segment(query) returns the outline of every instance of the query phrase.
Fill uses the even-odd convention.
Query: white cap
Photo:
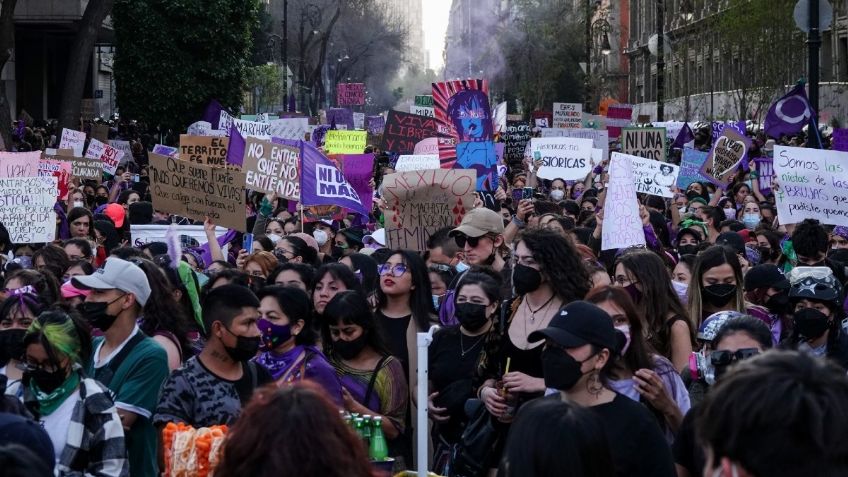
[[[381,228],[376,230],[371,234],[363,236],[363,245],[372,245],[370,244],[375,243],[385,248],[386,242],[385,228]]]
[[[96,270],[93,274],[85,276],[77,276],[72,278],[72,283],[75,287],[85,290],[100,290],[117,289],[127,293],[132,293],[140,305],[144,306],[151,294],[151,289],[146,275],[136,264],[114,257],[107,259],[103,268]]]

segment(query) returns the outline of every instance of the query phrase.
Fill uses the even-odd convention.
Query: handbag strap
[[[364,401],[363,405],[367,407],[369,404],[370,399],[376,380],[377,375],[379,371],[382,367],[384,363],[389,357],[389,354],[381,358],[378,362],[372,374],[365,394]],[[371,411],[380,411],[378,409]]]

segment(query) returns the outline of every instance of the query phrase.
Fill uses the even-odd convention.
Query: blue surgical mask
[[[462,273],[466,271],[471,267],[469,266],[463,262],[461,262],[461,261],[456,264],[454,268],[458,273]]]
[[[435,311],[439,311],[441,303],[441,298],[442,300],[443,295],[432,295],[433,304]]]
[[[759,214],[752,214],[743,214],[742,221],[746,228],[750,230],[754,230],[759,223],[760,223],[761,219]]]

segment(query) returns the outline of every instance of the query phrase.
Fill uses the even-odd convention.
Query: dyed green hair
[[[69,358],[73,364],[84,364],[89,359],[91,351],[90,339],[86,329],[69,315],[59,310],[51,310],[43,313],[30,325],[24,338],[24,346],[34,343],[40,343],[45,349],[49,358],[57,364],[60,360],[60,354]]]

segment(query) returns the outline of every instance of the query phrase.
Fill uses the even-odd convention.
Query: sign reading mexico
[[[253,138],[246,138],[245,152],[243,169],[246,174],[246,189],[269,193],[276,193],[278,197],[296,201],[300,200],[300,192],[298,164],[299,150],[293,147],[278,144]]]
[[[848,153],[835,151],[779,146],[775,146],[773,163],[776,182],[778,186],[774,190],[780,223],[787,224],[798,223],[806,219],[816,219],[825,224],[836,225],[848,225]]]
[[[593,141],[590,139],[558,137],[532,138],[531,143],[531,149],[533,153],[533,159],[542,159],[542,165],[539,169],[537,176],[544,179],[583,180],[592,168],[591,158]]]
[[[7,228],[12,243],[40,243],[51,242],[55,239],[56,219],[54,208],[57,194],[57,178],[52,176],[34,177],[0,178],[0,222]]]
[[[155,209],[201,221],[207,216],[218,225],[244,232],[246,228],[245,209],[245,173],[238,171],[192,163],[153,153],[149,153],[152,184],[150,188]]]

